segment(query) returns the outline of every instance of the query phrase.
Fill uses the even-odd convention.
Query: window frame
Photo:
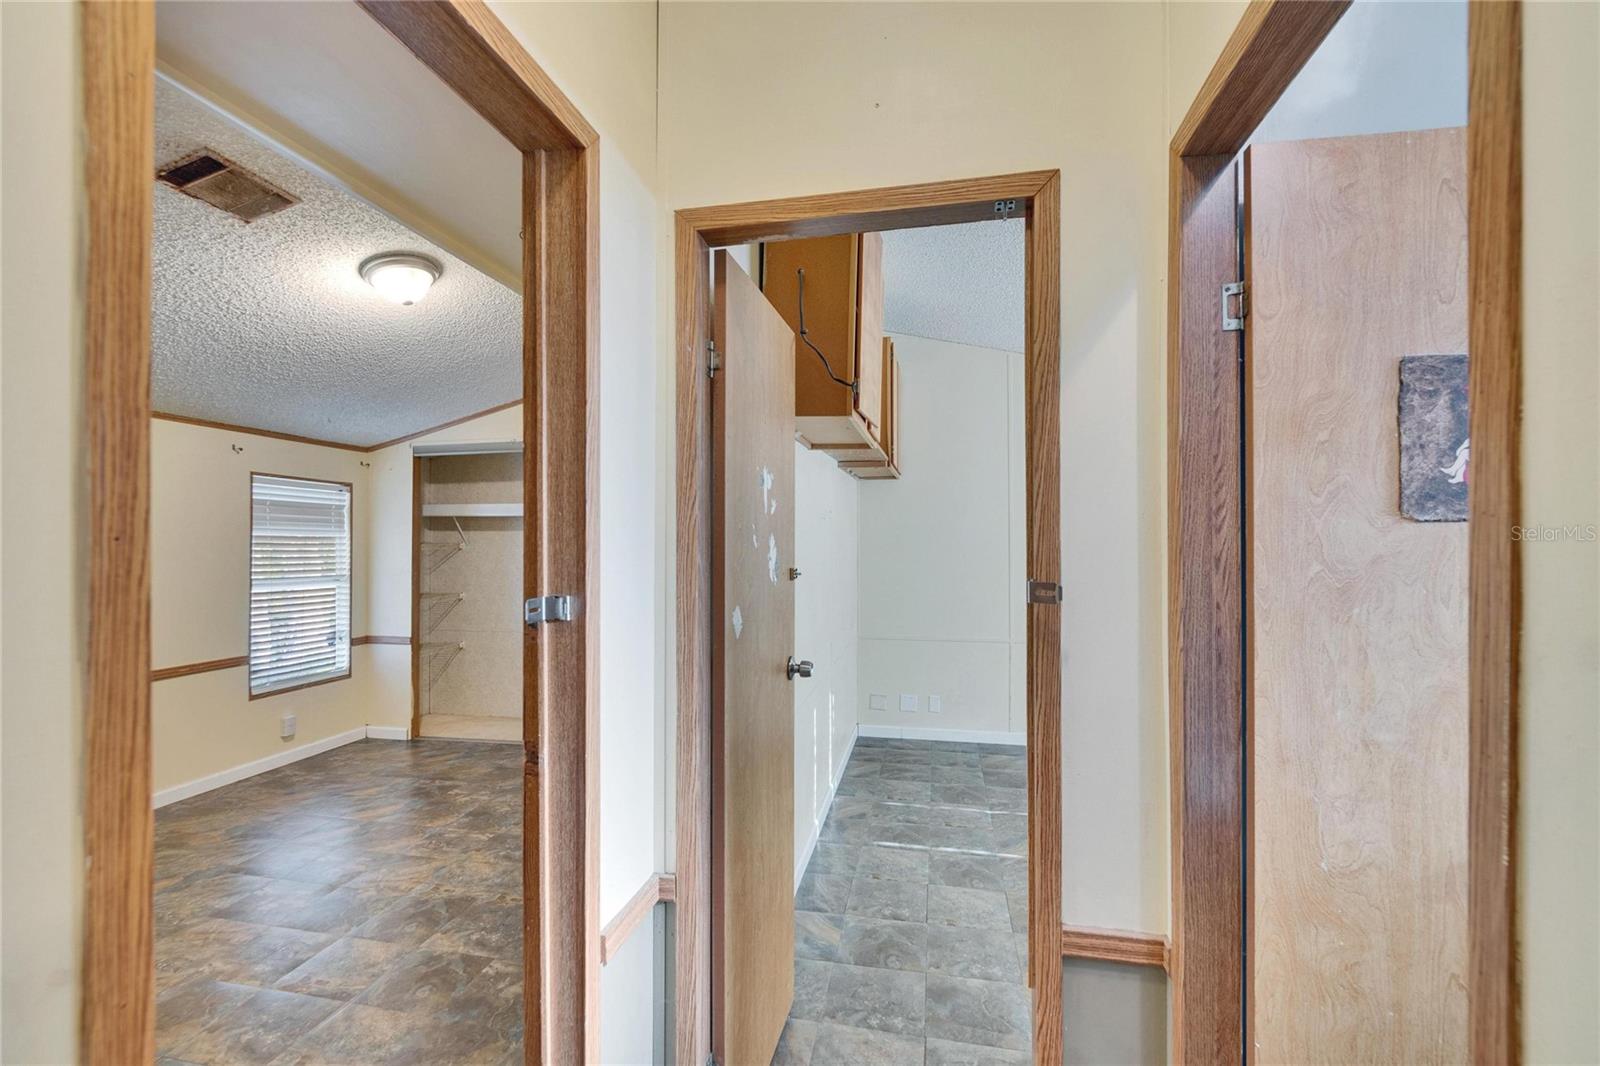
[[[246,692],[249,700],[253,701],[350,679],[353,673],[355,578],[354,544],[355,536],[355,498],[353,482],[291,474],[251,470],[247,484],[246,591]],[[347,495],[346,524],[348,570],[349,620],[344,637],[345,651],[345,668],[341,673],[256,692],[253,685],[253,659],[250,635],[250,616],[254,603],[254,585],[253,546],[255,530],[254,511],[256,478],[271,478],[342,487]]]

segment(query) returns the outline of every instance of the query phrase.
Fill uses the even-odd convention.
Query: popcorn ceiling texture
[[[1010,352],[1022,352],[1024,347],[1024,222],[1019,219],[885,232],[884,236],[885,326],[886,331]]]
[[[424,240],[382,212],[294,164],[183,91],[159,79],[156,88],[156,165],[208,147],[301,198],[299,204],[250,224],[155,182],[153,406],[157,411],[360,445],[376,444],[521,397],[521,296]],[[441,262],[444,271],[425,299],[410,308],[389,304],[358,276],[358,264],[370,254],[396,250],[423,252]]]

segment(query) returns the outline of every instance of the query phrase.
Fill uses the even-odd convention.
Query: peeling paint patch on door
[[[771,498],[771,492],[774,482],[773,476],[768,468],[763,467],[761,473],[761,482],[763,497],[763,512],[771,514],[775,509],[775,502]]]
[[[742,634],[743,623],[742,614],[739,606],[736,606],[732,613],[732,625],[736,641]]]
[[[778,550],[775,535],[769,534],[768,560],[769,580],[774,584],[778,584]]]

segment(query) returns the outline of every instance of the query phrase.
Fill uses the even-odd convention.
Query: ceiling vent
[[[157,172],[157,179],[183,193],[220,209],[247,223],[277,212],[298,202],[297,198],[208,149],[203,149],[163,166]]]

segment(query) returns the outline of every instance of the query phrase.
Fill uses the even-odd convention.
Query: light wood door
[[[712,381],[712,817],[713,821],[712,1036],[716,1060],[729,1066],[767,1066],[789,1011],[793,989],[793,700],[786,668],[794,641],[794,593],[789,574],[794,548],[794,332],[725,250],[715,252],[713,338],[722,363]]]
[[[1466,1060],[1467,524],[1406,519],[1399,510],[1398,381],[1401,356],[1467,352],[1465,130],[1450,129],[1255,146],[1246,155],[1246,271],[1250,302],[1246,347],[1250,607],[1249,654],[1251,1007],[1249,1047],[1260,1063],[1459,1062]]]

